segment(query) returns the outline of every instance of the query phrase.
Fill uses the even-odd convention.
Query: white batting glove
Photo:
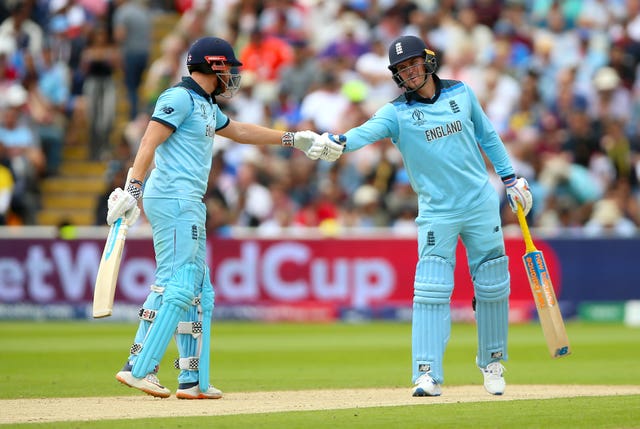
[[[285,133],[282,141],[284,146],[291,146],[304,152],[307,157],[313,160],[317,160],[320,156],[324,147],[323,143],[321,142],[317,133],[308,130],[306,131],[301,131],[293,133]]]
[[[513,212],[517,212],[517,204],[519,203],[521,206],[525,215],[527,215],[532,208],[533,200],[527,180],[523,178],[516,178],[515,176],[503,181],[506,187],[506,193],[508,202]]]
[[[116,188],[110,195],[108,201],[108,211],[106,220],[108,225],[112,225],[118,218],[124,218],[125,223],[130,226],[137,220],[140,214],[140,210],[137,205],[137,201],[134,196],[120,188]]]
[[[324,144],[325,146],[319,158],[326,161],[332,162],[336,161],[342,154],[346,143],[346,136],[341,134],[336,134],[324,133],[320,138],[324,140]]]

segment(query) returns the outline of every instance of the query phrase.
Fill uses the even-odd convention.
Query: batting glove
[[[503,179],[503,181],[506,187],[506,194],[508,202],[513,212],[517,212],[517,205],[520,204],[526,216],[532,208],[533,200],[527,180],[523,178],[517,178],[514,176],[509,178]]]
[[[140,214],[140,210],[137,205],[137,200],[133,195],[120,188],[116,188],[110,195],[108,201],[107,224],[112,225],[118,218],[124,218],[124,222],[129,226],[135,223]]]
[[[336,161],[342,154],[347,141],[346,136],[341,134],[337,135],[336,134],[324,133],[321,137],[325,143],[325,147],[319,158],[326,161],[332,162]]]
[[[321,155],[323,148],[318,136],[319,135],[311,131],[300,131],[295,133],[289,132],[285,132],[282,137],[282,145],[286,147],[293,147],[302,151],[309,158],[316,161]]]

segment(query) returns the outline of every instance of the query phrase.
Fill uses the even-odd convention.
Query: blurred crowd
[[[340,133],[362,123],[384,104],[400,94],[388,70],[387,46],[403,33],[420,36],[437,53],[440,78],[466,81],[474,90],[508,149],[518,175],[527,178],[535,198],[529,224],[548,234],[582,236],[634,236],[640,224],[640,82],[637,71],[640,60],[640,0],[179,0],[174,1],[132,0],[5,0],[0,23],[0,110],[0,218],[10,210],[22,217],[23,223],[32,225],[39,198],[38,181],[57,172],[64,144],[87,144],[91,158],[109,163],[106,192],[121,185],[159,93],[186,75],[185,56],[191,41],[209,34],[230,40],[243,64],[241,90],[234,98],[216,100],[231,118],[281,129]],[[250,227],[267,237],[315,226],[332,233],[341,228],[390,227],[399,234],[414,234],[417,200],[411,189],[400,157],[390,141],[381,141],[340,158],[336,163],[315,162],[290,149],[237,144],[217,136],[207,204],[210,234],[228,235],[234,227]],[[127,88],[128,119],[121,135],[116,135],[116,78]],[[153,46],[154,18],[167,13],[180,14],[175,27],[163,29],[160,50]],[[96,224],[103,225],[106,197],[100,196],[96,210]],[[518,223],[506,204],[502,204],[505,229]],[[90,135],[80,141],[74,125],[86,119]],[[495,188],[504,196],[503,184],[487,163]]]

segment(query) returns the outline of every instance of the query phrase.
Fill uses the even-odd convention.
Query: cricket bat
[[[109,317],[112,313],[116,287],[121,260],[128,230],[128,226],[125,222],[123,217],[119,218],[111,225],[103,251],[96,278],[93,299],[93,317],[98,318]],[[132,169],[129,169],[126,182],[128,184]]]
[[[522,258],[530,285],[537,310],[538,315],[551,357],[556,358],[562,357],[571,353],[567,333],[544,257],[543,253],[536,248],[530,233],[524,212],[520,204],[517,206],[517,216],[524,238],[526,250]]]

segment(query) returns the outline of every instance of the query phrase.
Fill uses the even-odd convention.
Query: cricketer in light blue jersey
[[[217,133],[236,142],[292,147],[301,150],[308,158],[335,161],[342,153],[343,145],[310,131],[286,132],[229,120],[216,103],[215,96],[230,97],[238,90],[240,77],[235,69],[241,65],[229,43],[216,37],[204,37],[194,42],[187,55],[187,66],[191,75],[160,95],[131,168],[131,179],[124,189],[116,188],[109,197],[108,225],[122,217],[129,226],[138,218],[137,202],[144,192],[143,205],[152,230],[156,262],[155,282],[139,313],[140,323],[126,363],[116,375],[117,381],[156,397],[169,397],[172,391],[160,384],[156,372],[171,338],[175,335],[179,354],[174,365],[180,370],[176,395],[180,399],[218,399],[223,393],[209,383],[210,328],[215,295],[205,257],[206,237],[205,225],[206,207],[203,200],[207,187],[212,161],[214,137]],[[144,185],[144,180],[153,161],[155,166]]]
[[[464,82],[441,79],[435,74],[436,64],[435,54],[418,37],[402,36],[392,43],[389,50],[390,68],[394,81],[406,92],[381,108],[367,122],[346,132],[346,153],[389,137],[401,154],[412,187],[418,196],[419,206],[417,218],[419,259],[415,273],[412,328],[412,377],[414,396],[437,396],[441,394],[440,385],[444,382],[443,357],[450,333],[450,300],[454,285],[455,256],[459,237],[465,246],[474,287],[478,340],[476,363],[483,374],[485,387],[491,394],[502,394],[505,386],[501,361],[507,358],[508,303],[510,288],[508,265],[501,225],[499,196],[490,182],[482,151],[486,154],[498,174],[506,182],[510,205],[520,202],[528,213],[531,206],[531,198],[524,179],[516,179],[507,151],[471,89]]]
[[[151,120],[164,124],[174,130],[163,145],[158,146],[155,153],[155,165],[145,185],[144,199],[164,198],[168,195],[177,198],[193,201],[201,201],[206,191],[213,153],[214,138],[216,131],[227,126],[229,120],[216,103],[189,77],[183,79],[181,83],[163,92],[157,101]]]

